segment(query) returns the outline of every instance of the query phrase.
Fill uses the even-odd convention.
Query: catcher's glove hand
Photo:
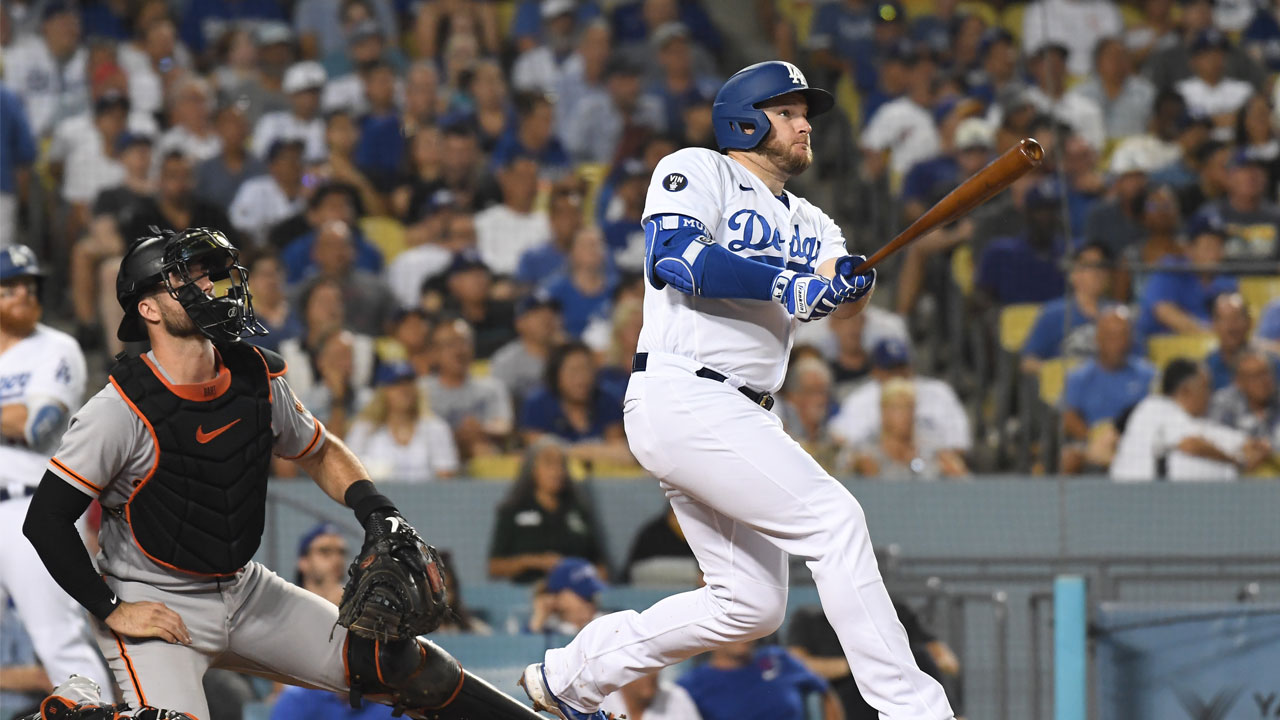
[[[435,630],[446,616],[448,609],[442,562],[435,548],[426,544],[410,524],[400,515],[375,512],[369,516],[366,526],[366,537],[359,555],[348,568],[349,580],[344,589],[339,609],[338,623],[359,636],[383,641],[414,637]]]

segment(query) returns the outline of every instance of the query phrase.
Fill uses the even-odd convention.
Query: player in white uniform
[[[63,679],[72,674],[87,676],[110,690],[105,664],[89,641],[87,623],[77,603],[59,588],[22,532],[23,519],[53,449],[57,447],[71,413],[80,407],[86,383],[86,363],[78,345],[69,335],[39,323],[41,308],[38,292],[42,275],[35,254],[24,245],[11,245],[0,251],[0,592],[11,596],[18,614],[33,643],[38,658],[51,678]]]
[[[713,123],[722,155],[706,149],[683,149],[661,160],[655,171],[644,210],[647,250],[644,323],[624,406],[626,431],[633,454],[660,481],[704,573],[706,587],[664,599],[643,612],[618,612],[593,621],[565,648],[548,651],[544,663],[528,666],[521,681],[534,704],[570,720],[603,720],[603,698],[632,680],[724,643],[755,639],[773,633],[783,622],[787,597],[788,554],[805,558],[863,697],[888,720],[950,720],[955,716],[940,685],[918,668],[878,571],[863,511],[852,495],[783,431],[780,420],[767,410],[782,383],[796,323],[817,319],[831,312],[858,312],[876,275],[851,273],[862,258],[848,258],[840,229],[829,217],[782,186],[812,163],[809,118],[831,108],[834,100],[824,91],[808,87],[802,72],[787,62],[765,62],[738,71],[720,90],[713,106]]]

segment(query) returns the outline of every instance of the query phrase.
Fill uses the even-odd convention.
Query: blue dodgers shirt
[[[270,720],[383,720],[392,718],[392,708],[367,701],[363,702],[363,707],[359,709],[352,709],[348,701],[335,693],[319,690],[296,687],[287,687],[282,692],[271,713]]]
[[[1159,272],[1153,274],[1147,282],[1140,300],[1140,310],[1136,330],[1137,337],[1144,339],[1150,335],[1172,332],[1155,317],[1155,307],[1162,302],[1172,302],[1185,312],[1206,322],[1210,319],[1209,303],[1218,294],[1235,291],[1239,285],[1235,277],[1217,276],[1207,285],[1201,282],[1199,274],[1191,272]],[[1187,266],[1188,260],[1182,256],[1162,259],[1161,264],[1173,267]]]
[[[1093,328],[1087,328],[1087,337],[1082,333],[1076,333],[1077,329],[1095,324],[1095,319],[1086,317],[1074,299],[1059,298],[1044,303],[1022,349],[1023,354],[1042,359],[1054,358],[1064,354],[1064,346],[1067,354],[1082,353],[1092,353],[1096,348]],[[1098,310],[1105,308],[1108,303],[1102,303]]]
[[[1216,391],[1231,385],[1234,379],[1234,370],[1228,366],[1222,356],[1220,349],[1214,349],[1205,358],[1205,363],[1210,373],[1212,389]],[[1274,377],[1280,380],[1280,359],[1268,354],[1272,367]]]
[[[1060,238],[1055,240],[1053,248],[1047,252],[1041,252],[1030,245],[1025,236],[1016,236],[999,239],[991,243],[981,255],[977,276],[977,286],[988,292],[998,304],[1034,303],[1045,302],[1064,295],[1065,279],[1058,263],[1066,251],[1066,243]]]
[[[825,693],[828,689],[827,682],[812,672],[781,647],[769,646],[758,649],[748,666],[734,670],[726,670],[703,665],[685,674],[678,681],[690,694],[704,720],[749,720],[754,718],[773,720],[803,720],[807,717],[806,700],[807,695]]]
[[[1108,370],[1092,359],[1069,373],[1066,380],[1062,401],[1063,408],[1073,410],[1081,415],[1087,426],[1091,427],[1101,421],[1113,420],[1126,410],[1134,406],[1148,394],[1156,374],[1154,367],[1143,358],[1130,358],[1124,366],[1117,370]]]
[[[603,440],[605,431],[609,426],[623,423],[622,403],[619,398],[601,387],[597,378],[589,427],[584,431],[580,431],[570,423],[564,413],[560,400],[548,388],[542,388],[534,392],[525,402],[521,412],[520,425],[523,429],[549,433],[571,443],[587,440]]]

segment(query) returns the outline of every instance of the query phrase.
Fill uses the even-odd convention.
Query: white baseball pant
[[[692,374],[701,365],[681,357],[650,353],[647,370],[632,375],[625,403],[625,428],[633,454],[661,483],[704,574],[706,587],[666,598],[641,613],[627,610],[598,618],[581,631],[567,647],[546,653],[545,668],[552,692],[581,711],[595,710],[611,692],[635,679],[724,643],[761,638],[777,630],[784,620],[788,580],[788,554],[807,559],[826,614],[838,636],[862,696],[887,720],[951,720],[955,716],[940,685],[918,668],[878,570],[862,509],[852,495],[784,432],[778,417],[738,393],[736,377],[723,384]]]
[[[101,687],[103,701],[115,700],[111,678],[103,659],[90,640],[86,614],[75,601],[58,586],[21,530],[31,498],[19,497],[0,502],[0,528],[5,535],[0,544],[0,588],[12,598],[17,613],[48,676],[55,684],[63,682],[74,673],[91,679]]]

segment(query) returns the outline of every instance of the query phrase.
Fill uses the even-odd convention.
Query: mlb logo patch
[[[683,190],[688,184],[687,177],[680,173],[671,173],[664,178],[663,183],[663,187],[670,192],[677,192]]]

